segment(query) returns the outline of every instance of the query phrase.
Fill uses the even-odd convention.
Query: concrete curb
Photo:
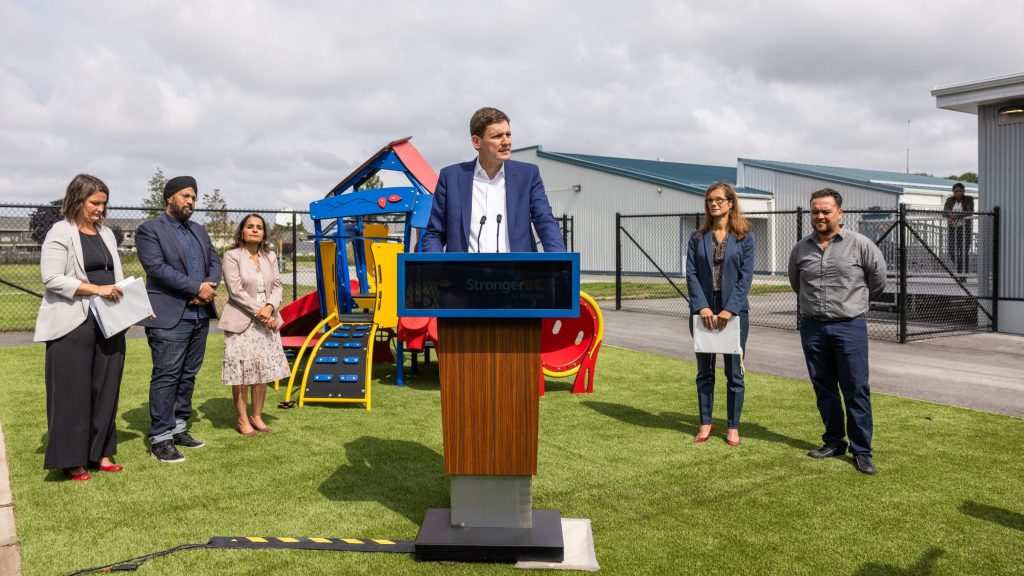
[[[17,545],[17,538],[13,506],[9,480],[9,469],[6,455],[5,442],[2,428],[0,428],[0,574],[11,576],[21,576],[19,549]]]

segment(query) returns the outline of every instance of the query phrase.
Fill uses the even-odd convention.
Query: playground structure
[[[313,221],[317,280],[317,292],[302,298],[296,313],[305,319],[312,315],[314,297],[321,319],[307,334],[300,345],[285,321],[283,343],[288,348],[298,346],[283,405],[291,405],[293,390],[298,387],[298,403],[301,407],[306,401],[363,403],[368,411],[372,406],[372,366],[374,354],[391,358],[390,348],[398,325],[395,288],[397,254],[413,245],[413,228],[426,228],[438,176],[407,138],[390,142],[340,182],[323,199],[310,203],[310,215]],[[383,171],[403,177],[403,185],[366,189],[362,187]],[[398,382],[403,383],[402,343],[398,340],[396,347]],[[401,231],[393,236],[390,231],[401,220]],[[301,368],[301,382],[295,383]]]
[[[296,352],[282,407],[296,405],[292,398],[297,389],[299,407],[308,402],[363,403],[368,411],[372,406],[372,363],[376,362],[396,362],[396,385],[404,386],[404,355],[406,348],[414,354],[421,352],[429,355],[429,347],[437,343],[436,319],[397,317],[397,254],[415,248],[414,229],[424,229],[428,222],[438,176],[406,137],[387,144],[334,187],[324,198],[310,203],[310,213],[314,226],[317,290],[282,308],[282,346]],[[577,376],[571,392],[593,392],[594,369],[603,334],[603,319],[595,301],[581,292],[580,318],[545,321],[543,328],[540,383],[540,394],[544,393],[544,375],[555,378]],[[401,180],[403,185],[364,189],[364,185],[382,172],[390,173],[388,180]]]
[[[604,326],[603,316],[597,303],[589,295],[580,291],[580,315],[576,318],[555,319],[547,318],[542,321],[541,350],[541,359],[542,371],[539,383],[539,391],[542,396],[545,391],[545,377],[560,378],[575,376],[572,393],[593,393],[597,357],[603,340]]]

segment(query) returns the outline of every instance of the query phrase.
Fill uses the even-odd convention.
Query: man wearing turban
[[[180,176],[169,179],[164,188],[165,214],[143,223],[136,232],[136,246],[139,259],[147,275],[147,288],[155,317],[143,321],[151,350],[153,366],[149,402],[152,423],[148,433],[152,456],[160,462],[175,463],[185,459],[176,447],[198,448],[204,445],[189,434],[187,423],[192,414],[192,397],[196,376],[203,363],[210,318],[216,318],[214,300],[221,277],[220,260],[204,227],[189,220],[194,210],[198,192],[196,180],[190,176]]]

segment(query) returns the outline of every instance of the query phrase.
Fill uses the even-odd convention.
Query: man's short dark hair
[[[476,111],[472,116],[470,122],[470,130],[471,136],[483,137],[487,127],[494,124],[499,124],[503,122],[510,122],[510,120],[504,112],[495,108],[485,107]]]
[[[965,187],[963,183],[959,182],[957,182],[952,186],[952,190],[955,191],[959,188],[961,190],[965,191]]]
[[[830,188],[824,188],[811,194],[811,201],[812,201],[818,198],[829,197],[833,198],[837,208],[842,208],[842,195],[837,191]]]

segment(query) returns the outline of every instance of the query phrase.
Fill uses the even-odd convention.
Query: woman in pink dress
[[[278,312],[282,296],[282,284],[278,269],[276,255],[268,250],[266,243],[266,223],[258,214],[248,214],[241,222],[236,232],[234,247],[225,253],[223,259],[223,275],[228,291],[228,299],[219,321],[219,327],[225,332],[222,377],[223,384],[232,386],[232,395],[238,416],[236,430],[244,436],[254,436],[259,432],[270,432],[271,428],[264,423],[262,414],[266,393],[266,384],[286,377],[291,373],[277,331],[281,322]],[[251,416],[248,412],[247,399],[251,390]]]

